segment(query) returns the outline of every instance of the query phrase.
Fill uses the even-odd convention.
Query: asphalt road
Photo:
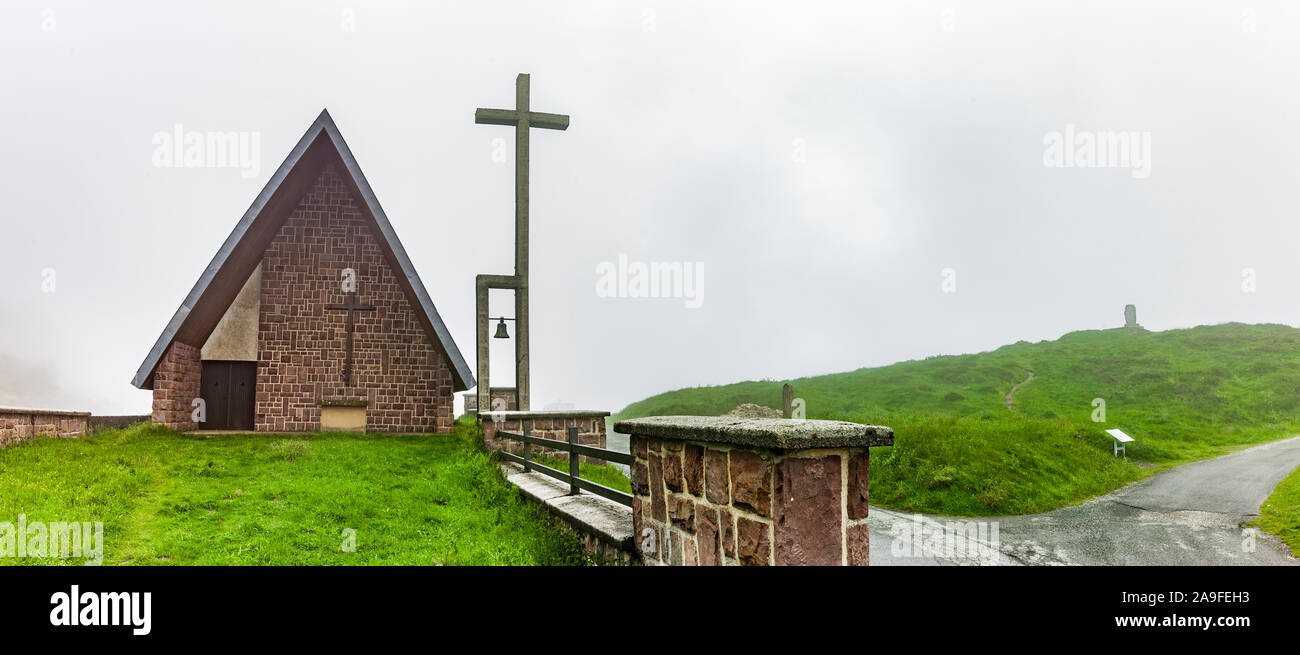
[[[1034,515],[965,519],[901,513],[875,507],[870,508],[871,565],[1294,565],[1299,563],[1276,538],[1241,525],[1257,516],[1261,504],[1280,481],[1300,466],[1300,437],[1293,437],[1206,461],[1181,466],[1076,506]]]

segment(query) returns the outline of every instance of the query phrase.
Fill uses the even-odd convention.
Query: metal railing
[[[579,474],[579,459],[584,455],[593,459],[628,465],[633,463],[633,455],[578,443],[578,427],[567,427],[567,441],[542,438],[531,435],[530,421],[524,420],[522,424],[522,434],[498,430],[496,436],[523,443],[522,456],[514,454],[505,449],[498,451],[503,459],[522,465],[526,472],[538,472],[569,484],[571,496],[583,490],[630,507],[634,497],[627,493],[581,478]],[[569,469],[567,473],[532,460],[532,449],[533,445],[568,452]]]

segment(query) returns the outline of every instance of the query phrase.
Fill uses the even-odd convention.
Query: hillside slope
[[[872,502],[896,509],[974,516],[1045,511],[1084,500],[1173,465],[1223,454],[1238,447],[1300,433],[1300,329],[1279,325],[1231,324],[1158,332],[1114,330],[1072,332],[1053,342],[1020,342],[985,353],[940,357],[789,381],[806,404],[807,418],[827,418],[888,425],[896,430],[895,446],[872,451]],[[721,415],[743,402],[779,407],[781,380],[681,389],[630,404],[616,418],[678,414]],[[1102,430],[1118,426],[1136,438],[1127,461],[1111,456],[1111,440]],[[1105,422],[1093,422],[1094,399],[1105,401]],[[1012,409],[1006,403],[1008,392],[1033,372],[1033,379],[1016,389]]]

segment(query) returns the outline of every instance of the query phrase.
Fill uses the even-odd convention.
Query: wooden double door
[[[206,405],[206,421],[200,424],[199,429],[252,430],[254,422],[256,362],[208,360],[202,362],[201,374],[202,396]]]

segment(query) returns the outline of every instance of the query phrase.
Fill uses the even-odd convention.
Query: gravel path
[[[1019,388],[1033,379],[1035,375],[1033,371],[1029,371],[1026,379],[1021,382],[1014,385],[1008,392],[1005,397],[1006,405],[1008,409],[1012,409],[1014,400],[1014,394]]]

